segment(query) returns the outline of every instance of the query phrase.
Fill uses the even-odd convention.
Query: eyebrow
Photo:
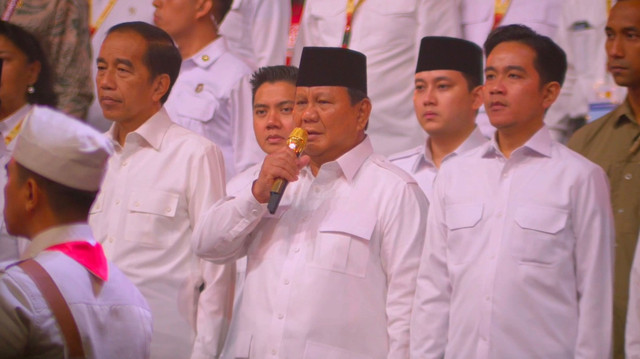
[[[523,68],[525,67],[514,65],[508,65],[510,66],[506,66],[506,71],[511,71],[513,70],[522,72],[526,72],[527,71]],[[490,71],[497,72],[499,71],[494,67],[492,66],[488,66],[490,67],[486,67],[484,71],[486,73]]]
[[[132,62],[129,60],[120,58],[116,58],[116,65],[117,65],[121,64],[132,68],[134,67]],[[95,61],[98,63],[107,63],[107,62],[104,58],[100,57]]]
[[[288,104],[294,104],[294,100],[284,100],[286,101],[282,101],[276,104],[276,106],[282,106]],[[257,103],[253,106],[255,110],[255,108],[259,108],[268,107],[268,105],[266,104]]]

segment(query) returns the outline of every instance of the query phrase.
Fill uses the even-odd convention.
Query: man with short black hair
[[[106,260],[102,247],[95,241],[87,220],[89,210],[99,188],[108,158],[113,150],[110,142],[101,134],[76,120],[48,108],[35,106],[26,120],[7,167],[8,181],[5,187],[5,202],[4,213],[9,233],[31,239],[21,260],[0,272],[0,358],[33,357],[52,358],[73,357],[79,347],[87,358],[149,358],[152,324],[151,312],[143,296],[123,273]],[[33,276],[34,267],[43,271],[40,276]],[[62,309],[69,310],[70,317],[62,317]],[[42,281],[47,278],[53,282],[49,288]],[[57,288],[60,296],[53,296]],[[76,327],[75,331],[66,329]]]
[[[267,155],[256,179],[235,197],[234,209],[222,217],[207,216],[218,221],[200,221],[205,227],[194,236],[202,245],[197,253],[205,258],[223,263],[247,256],[247,274],[242,298],[234,317],[223,358],[267,357],[296,358],[402,358],[408,356],[408,325],[420,252],[424,238],[427,201],[414,180],[374,152],[365,131],[371,108],[367,93],[365,56],[355,51],[338,48],[304,48],[295,96],[294,119],[309,135],[304,155],[299,159],[289,147],[283,147]],[[269,214],[266,207],[272,186],[277,179],[284,179],[290,182],[275,213]],[[360,101],[349,93],[365,95]]]
[[[435,182],[427,228],[427,239],[418,278],[411,325],[411,349],[413,358],[598,358],[609,358],[611,347],[611,318],[613,263],[613,224],[606,175],[599,167],[553,140],[543,120],[546,111],[558,96],[567,66],[564,52],[551,40],[522,25],[512,25],[495,29],[485,43],[486,65],[485,72],[484,103],[496,134],[490,142],[454,159],[441,169]]]
[[[147,299],[154,315],[154,328],[151,354],[153,358],[187,358],[212,357],[218,355],[225,338],[231,310],[233,290],[233,267],[219,266],[200,260],[191,250],[191,235],[202,211],[224,196],[224,166],[221,152],[212,142],[173,123],[163,106],[178,75],[181,62],[180,55],[169,35],[159,28],[140,22],[118,24],[110,29],[100,51],[96,81],[100,104],[106,118],[114,122],[107,135],[114,141],[115,153],[111,158],[100,194],[92,209],[90,222],[106,253],[140,289]]]

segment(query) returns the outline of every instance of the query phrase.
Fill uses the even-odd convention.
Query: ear
[[[195,13],[196,20],[198,20],[204,17],[208,17],[213,15],[211,13],[213,6],[213,1],[211,0],[196,0],[196,15]]]
[[[42,200],[42,193],[39,188],[38,184],[36,182],[33,178],[27,178],[24,185],[25,205],[25,210],[27,214],[32,214],[38,206]]]
[[[483,95],[483,85],[475,87],[471,92],[472,100],[472,108],[474,112],[479,110],[479,109],[482,105],[484,100]]]
[[[35,61],[31,63],[29,63],[27,69],[27,73],[29,80],[29,84],[32,85],[36,83],[38,79],[41,69],[41,64],[39,61]]]
[[[559,95],[561,90],[561,86],[557,81],[553,81],[544,85],[542,90],[543,98],[543,108],[546,110],[555,102]]]
[[[372,104],[369,98],[364,98],[359,104],[355,105],[358,106],[357,123],[357,129],[363,131],[366,129],[372,108]]]
[[[170,78],[168,74],[159,74],[153,81],[153,91],[152,98],[154,102],[160,102],[161,98],[169,91],[170,83]]]

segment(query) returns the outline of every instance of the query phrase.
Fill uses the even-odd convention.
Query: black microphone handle
[[[267,207],[270,213],[273,214],[275,213],[282,197],[285,189],[287,187],[288,181],[281,179],[277,179],[272,187],[270,194],[270,198]]]

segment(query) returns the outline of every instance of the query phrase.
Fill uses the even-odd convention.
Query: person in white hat
[[[88,126],[61,113],[45,107],[36,106],[25,122],[7,167],[8,179],[5,189],[4,215],[9,233],[31,239],[21,260],[0,272],[0,358],[32,356],[51,358],[69,355],[74,344],[79,345],[87,358],[143,358],[149,356],[151,335],[151,313],[145,299],[133,284],[112,264],[107,262],[101,246],[95,240],[87,221],[89,210],[99,188],[112,147],[108,139]],[[22,266],[36,261],[53,281],[63,296],[57,304],[68,307],[82,342],[75,342],[59,327],[64,326],[54,305],[48,304],[49,289],[41,290],[40,281],[31,278],[29,269]]]

